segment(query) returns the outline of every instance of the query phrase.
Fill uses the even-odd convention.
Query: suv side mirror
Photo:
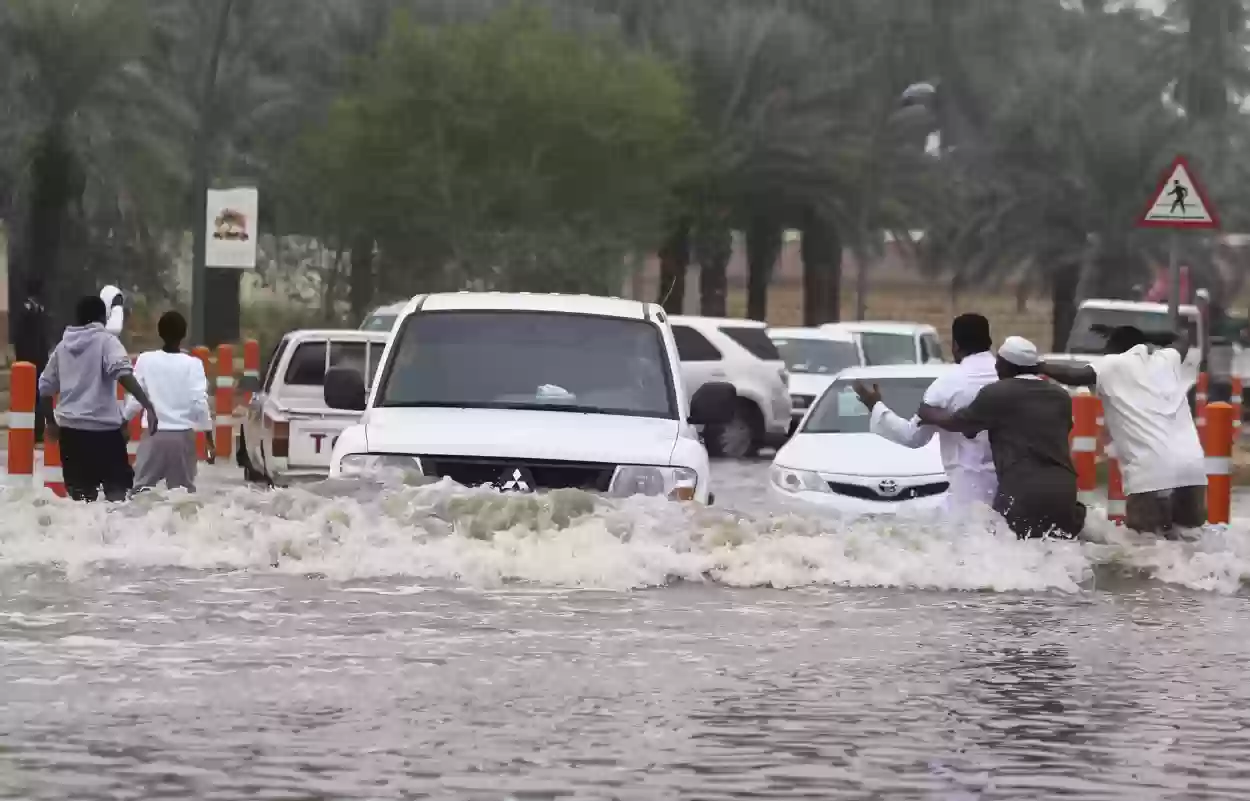
[[[326,372],[323,388],[323,395],[325,402],[331,409],[351,411],[365,411],[367,397],[363,377],[359,371],[348,367],[333,367]]]
[[[708,382],[701,386],[691,398],[689,422],[694,425],[723,425],[729,423],[733,418],[737,401],[737,391],[732,384],[725,382]]]

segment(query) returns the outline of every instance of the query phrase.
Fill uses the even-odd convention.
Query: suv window
[[[900,334],[869,332],[860,333],[861,343],[867,365],[874,366],[905,364],[914,364],[917,360],[915,338],[910,334]]]
[[[310,386],[323,386],[325,378],[327,347],[326,342],[305,342],[298,345],[292,355],[284,380],[287,385]]]
[[[782,357],[774,343],[768,336],[765,329],[753,327],[721,326],[719,330],[750,353],[760,359],[767,361],[781,361]]]
[[[722,354],[710,341],[695,329],[681,325],[673,325],[672,330],[677,347],[680,361],[689,362],[695,362],[718,361],[722,359]]]
[[[263,386],[262,388],[264,392],[270,392],[277,372],[278,366],[282,359],[289,341],[286,337],[281,339],[271,355],[269,360]]]

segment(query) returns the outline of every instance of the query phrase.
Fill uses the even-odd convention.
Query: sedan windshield
[[[850,366],[859,366],[858,348],[851,342],[817,339],[783,339],[779,338],[774,341],[790,373],[798,373],[832,375]]]
[[[377,405],[385,407],[431,407],[553,410],[677,419],[677,406],[659,327],[643,320],[543,312],[469,311],[417,313],[403,323],[388,359]]]
[[[803,433],[869,433],[870,411],[862,404],[853,389],[850,381],[837,381],[832,384],[820,398],[807,418],[803,429]],[[914,377],[910,378],[890,378],[871,381],[878,386],[882,394],[882,399],[888,408],[904,419],[910,419],[917,413],[925,392],[934,379]]]

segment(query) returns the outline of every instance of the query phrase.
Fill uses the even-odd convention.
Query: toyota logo
[[[880,494],[887,496],[892,496],[897,495],[899,491],[899,487],[896,481],[889,479],[887,479],[880,482],[878,486]]]

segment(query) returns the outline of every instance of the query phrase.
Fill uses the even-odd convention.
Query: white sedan
[[[858,379],[880,387],[884,404],[905,419],[915,416],[927,387],[946,370],[954,369],[949,365],[896,365],[877,367],[856,367],[842,371],[813,405],[793,437],[778,452],[771,467],[769,484],[772,497],[799,511],[825,511],[844,516],[918,514],[936,511],[944,505],[949,485],[941,459],[939,442],[936,436],[921,449],[908,449],[869,432],[869,413],[853,391],[852,382]]]

